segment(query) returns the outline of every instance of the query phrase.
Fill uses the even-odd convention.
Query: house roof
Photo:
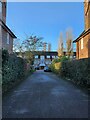
[[[75,43],[77,42],[83,37],[90,33],[90,28],[86,31],[84,30],[79,36],[77,39],[72,42]]]
[[[56,51],[49,51],[51,52],[45,51],[33,51],[32,53],[35,55],[52,55],[57,56],[58,54],[58,52]]]
[[[39,66],[45,66],[45,64],[44,63],[40,63]]]
[[[13,38],[17,38],[15,35],[6,24],[2,21],[2,26]]]

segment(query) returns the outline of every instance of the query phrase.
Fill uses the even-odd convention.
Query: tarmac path
[[[41,70],[38,70],[31,75],[25,80],[21,83],[15,88],[10,91],[7,95],[3,97],[3,104],[2,106],[3,118],[88,118],[88,95],[84,93],[79,89],[77,88],[72,84],[58,77],[54,74],[50,72],[45,72]]]

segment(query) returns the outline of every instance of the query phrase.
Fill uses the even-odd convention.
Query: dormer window
[[[81,49],[83,49],[83,37],[81,40]]]

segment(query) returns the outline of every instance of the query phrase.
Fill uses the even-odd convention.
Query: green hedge
[[[66,61],[70,59],[69,57],[63,56],[62,57],[56,58],[53,60],[53,63],[56,63]]]
[[[53,60],[51,66],[50,64],[51,71],[57,74],[59,74],[60,70],[58,69],[56,69],[55,65],[56,67],[56,64],[60,63],[60,64],[64,61],[70,60],[69,59],[69,58],[65,56],[61,56],[63,57],[56,58]],[[61,64],[60,67],[61,69]]]
[[[90,87],[90,58],[86,58],[88,59],[83,59],[70,61],[66,61],[62,62],[62,65],[60,70],[59,73],[61,76],[68,78],[73,81],[73,82],[77,84],[86,86]]]
[[[7,51],[5,50],[3,50],[2,53],[2,89],[4,93],[6,91],[12,86],[19,80],[23,77],[25,76],[26,72],[26,61],[23,59],[19,57],[17,57],[14,55],[9,55]]]
[[[52,63],[50,66],[51,71],[57,74],[58,74],[58,70],[55,69],[55,63]]]
[[[59,70],[60,69],[59,66],[60,68],[60,64],[58,67],[59,69],[57,69],[56,66],[56,64],[60,63],[61,65],[61,62],[55,62],[57,63],[52,63],[50,66],[51,71],[55,73],[55,74],[59,74]]]

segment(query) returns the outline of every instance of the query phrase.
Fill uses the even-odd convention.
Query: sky
[[[66,32],[68,28],[72,29],[73,36],[73,40],[75,40],[81,33],[84,29],[84,7],[83,2],[45,2],[8,2],[7,7],[7,24],[17,37],[20,42],[21,42],[26,39],[26,37],[31,35],[32,34],[42,37],[44,37],[43,41],[48,42],[46,43],[51,43],[51,49],[52,51],[56,51],[58,48],[58,41],[60,36],[60,32],[64,33],[63,34],[63,41],[67,40],[66,39]],[[74,48],[75,50],[75,46],[74,44]]]

